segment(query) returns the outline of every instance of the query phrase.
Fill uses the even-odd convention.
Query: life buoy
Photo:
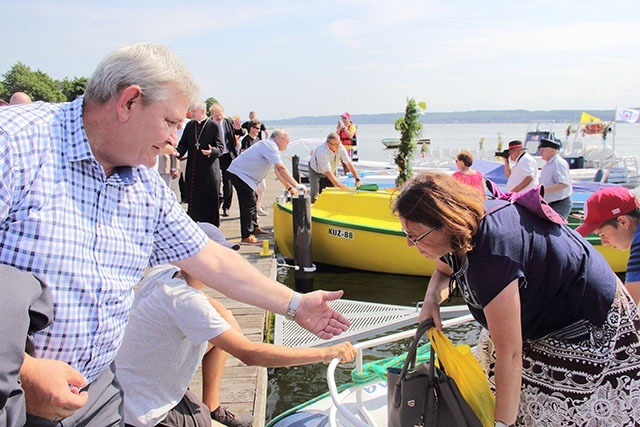
[[[602,123],[594,123],[590,124],[585,125],[585,133],[590,135],[602,133],[604,128]]]

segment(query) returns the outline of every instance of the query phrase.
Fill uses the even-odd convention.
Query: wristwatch
[[[505,422],[497,420],[495,420],[494,425],[494,427],[510,427],[510,425],[505,423]]]
[[[302,296],[303,295],[297,292],[294,292],[294,293],[288,307],[285,317],[288,320],[294,320],[297,312],[298,305]]]

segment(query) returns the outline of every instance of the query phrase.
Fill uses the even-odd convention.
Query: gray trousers
[[[567,219],[571,211],[572,207],[572,201],[571,197],[568,197],[564,199],[549,203],[550,208],[551,207],[559,214],[564,218]]]
[[[334,185],[331,182],[324,174],[320,174],[311,168],[310,163],[308,166],[308,176],[310,188],[310,192],[311,202],[313,203],[317,200],[318,196],[324,188],[331,187]]]
[[[82,389],[87,391],[89,396],[87,404],[75,412],[73,416],[55,422],[31,415],[27,415],[27,425],[37,427],[46,427],[57,426],[70,427],[72,426],[101,427],[124,426],[123,411],[122,405],[123,399],[123,394],[122,389],[115,377],[115,370],[113,363],[88,386]]]
[[[3,294],[0,300],[0,312],[2,316],[0,323],[0,425],[12,427],[25,425],[26,419],[26,412],[24,394],[19,381],[19,372],[24,359],[25,352],[31,353],[32,348],[29,336],[34,332],[42,329],[49,325],[53,317],[53,309],[50,294],[45,286],[30,273],[20,271],[7,265],[0,265],[1,290]]]
[[[164,419],[155,426],[159,427],[211,427],[212,421],[210,410],[195,394],[187,390],[180,402],[173,408],[172,408]]]

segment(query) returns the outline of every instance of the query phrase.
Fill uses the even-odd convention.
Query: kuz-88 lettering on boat
[[[351,231],[341,229],[329,228],[328,231],[329,235],[347,239],[352,240],[354,237],[354,233]]]

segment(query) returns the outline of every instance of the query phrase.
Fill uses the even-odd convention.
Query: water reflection
[[[334,290],[344,289],[345,293],[344,298],[353,300],[410,306],[422,301],[428,278],[424,277],[393,275],[365,272],[320,265],[314,276],[315,289]],[[327,365],[322,364],[299,367],[270,369],[267,394],[266,418],[267,422],[284,411],[301,404],[327,391],[325,376]],[[411,340],[408,339],[404,342],[391,343],[368,351],[365,355],[365,360],[374,360],[397,355],[407,350]],[[478,327],[474,325],[463,325],[446,333],[453,342],[473,342],[478,332]],[[353,363],[338,368],[336,372],[337,384],[343,384],[350,381]],[[282,268],[278,272],[278,280],[294,289],[294,273]],[[462,304],[461,299],[455,299],[451,304]]]

